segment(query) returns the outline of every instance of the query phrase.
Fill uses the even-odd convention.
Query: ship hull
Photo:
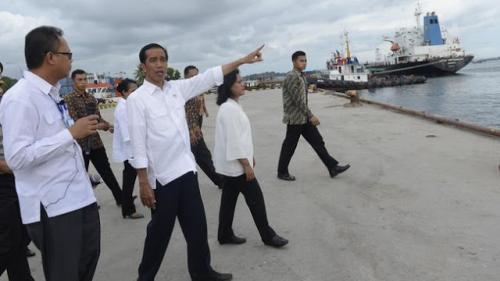
[[[472,55],[462,57],[444,58],[419,62],[415,62],[395,64],[380,65],[372,64],[368,64],[364,65],[372,72],[372,75],[423,75],[428,77],[437,76],[445,76],[454,74],[472,61],[473,57]]]

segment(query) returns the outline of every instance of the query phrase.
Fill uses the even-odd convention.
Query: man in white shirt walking
[[[43,26],[34,29],[27,34],[25,41],[25,55],[28,71],[24,72],[24,77],[6,93],[0,105],[0,120],[4,135],[4,145],[6,162],[13,172],[20,205],[22,221],[27,225],[28,231],[36,246],[40,249],[45,277],[47,281],[92,280],[100,253],[100,223],[96,202],[89,179],[84,166],[81,150],[76,140],[95,133],[98,127],[96,114],[75,121],[71,118],[63,101],[59,95],[59,80],[67,76],[71,70],[72,54],[61,29],[53,27]]]
[[[243,64],[258,62],[262,60],[260,51],[263,46],[246,56],[234,62],[210,69],[190,79],[171,81],[165,81],[168,58],[167,50],[160,45],[152,43],[143,47],[139,54],[142,69],[147,74],[144,83],[127,100],[129,127],[133,153],[132,164],[137,170],[139,180],[141,202],[152,209],[152,218],[148,225],[143,254],[139,269],[139,281],[154,280],[168,245],[176,217],[178,219],[188,245],[188,269],[193,281],[231,280],[233,275],[217,273],[210,265],[210,251],[208,246],[206,218],[196,175],[196,164],[191,148],[184,106],[186,101],[223,82],[223,76]],[[157,180],[154,192],[148,180],[148,171]]]

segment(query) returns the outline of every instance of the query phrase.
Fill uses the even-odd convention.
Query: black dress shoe
[[[296,179],[295,177],[289,174],[278,174],[277,177],[282,180],[289,181],[295,181]]]
[[[238,237],[234,235],[228,238],[220,239],[218,240],[221,245],[226,244],[242,244],[246,242],[246,239],[241,237]]]
[[[124,219],[139,219],[144,218],[144,215],[140,213],[134,212],[134,213],[126,215],[122,215]]]
[[[30,249],[27,247],[26,248],[26,257],[32,257],[36,255],[35,252],[34,252]]]
[[[224,183],[222,182],[217,185],[219,190],[222,190],[224,187]]]
[[[195,274],[192,274],[192,281],[227,281],[232,280],[233,276],[229,273],[221,273],[214,271],[216,270],[212,270],[208,273],[199,275]]]
[[[280,235],[276,235],[269,241],[264,241],[264,244],[270,246],[277,248],[280,248],[288,244],[289,241],[288,240],[284,238],[279,236]]]
[[[339,174],[340,174],[344,172],[351,167],[350,166],[349,164],[343,166],[339,165],[336,166],[329,171],[330,173],[331,178],[333,178]]]

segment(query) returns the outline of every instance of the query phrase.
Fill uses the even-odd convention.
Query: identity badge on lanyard
[[[60,99],[60,100],[58,103],[49,93],[49,97],[56,103],[58,109],[61,114],[64,123],[66,128],[73,126],[74,122],[73,118],[69,115],[69,111],[68,110],[65,102],[64,99]]]

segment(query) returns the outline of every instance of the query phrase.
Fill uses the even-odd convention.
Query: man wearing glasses
[[[100,223],[96,202],[89,179],[84,167],[82,152],[76,140],[83,138],[95,133],[98,128],[97,115],[92,115],[73,121],[69,116],[65,105],[59,95],[59,80],[66,77],[71,69],[72,55],[61,30],[55,27],[43,26],[30,31],[25,38],[25,57],[28,70],[24,73],[24,77],[5,94],[0,105],[0,120],[4,136],[4,146],[6,163],[14,173],[22,220],[35,244],[41,251],[45,279],[49,281],[92,280],[100,253]]]

